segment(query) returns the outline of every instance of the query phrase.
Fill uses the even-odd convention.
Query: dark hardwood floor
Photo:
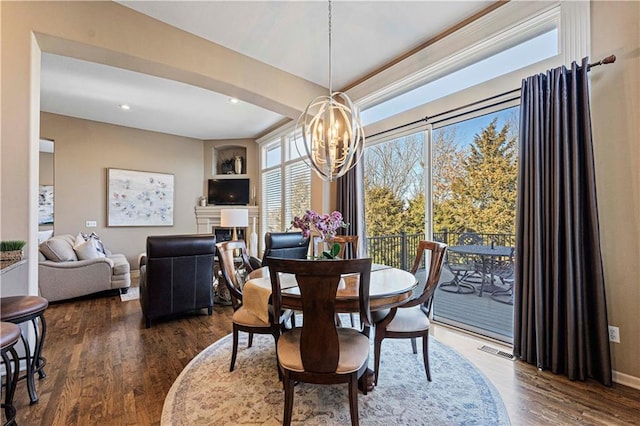
[[[45,314],[48,328],[43,355],[47,358],[46,379],[37,381],[39,402],[30,407],[24,380],[19,382],[15,397],[18,425],[159,425],[165,394],[184,367],[196,354],[231,331],[231,308],[216,305],[213,316],[201,315],[181,317],[177,320],[157,322],[149,329],[145,329],[138,301],[121,302],[118,295],[51,304]],[[476,349],[482,342],[466,334],[436,326],[433,334],[438,340],[453,347],[474,363],[490,378],[502,395],[513,425],[615,425],[640,424],[640,391],[620,385],[607,388],[593,382],[573,382],[523,363],[506,360]],[[438,371],[431,371],[436,381]],[[428,424],[428,412],[424,420]]]

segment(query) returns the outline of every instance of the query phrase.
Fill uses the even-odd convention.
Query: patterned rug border
[[[491,381],[471,362],[455,350],[430,336],[430,358],[433,383],[427,382],[423,368],[415,376],[419,383],[430,387],[434,385],[439,376],[437,369],[438,360],[433,355],[446,354],[462,371],[461,376],[471,380],[476,387],[481,388],[489,392],[477,392],[480,399],[484,402],[492,401],[495,406],[489,407],[474,401],[461,403],[457,413],[449,414],[435,419],[430,417],[429,397],[437,395],[427,395],[422,401],[417,417],[406,416],[410,409],[408,405],[401,407],[397,418],[380,420],[365,412],[366,406],[381,406],[372,399],[386,385],[395,378],[396,374],[389,371],[390,365],[385,366],[385,347],[403,342],[407,344],[402,350],[402,356],[415,357],[422,367],[422,359],[420,349],[417,355],[412,354],[409,340],[385,339],[382,348],[381,373],[379,387],[367,395],[359,394],[360,423],[364,425],[387,425],[391,419],[394,424],[455,425],[510,425],[508,413],[499,393]],[[242,374],[253,377],[258,377],[260,373],[252,374],[246,371],[251,368],[250,362],[264,355],[258,348],[261,344],[269,343],[267,349],[273,347],[273,339],[269,336],[255,335],[253,348],[246,348],[246,334],[241,332],[240,337],[238,358],[234,372],[230,373],[227,366],[230,360],[232,335],[228,334],[210,345],[192,359],[176,379],[166,396],[162,412],[161,425],[174,425],[212,424],[212,417],[186,410],[190,417],[177,419],[173,417],[183,414],[177,406],[177,400],[181,398],[183,402],[195,402],[198,408],[203,401],[191,400],[192,395],[183,395],[197,387],[197,383],[183,383],[189,374],[203,386],[214,387],[216,375],[235,375],[239,380],[238,386],[242,384]],[[302,421],[296,421],[296,405],[299,409],[304,404],[311,404],[311,412],[318,401],[298,394],[301,385],[296,386],[297,392],[294,398],[294,424],[309,424],[320,425],[348,423],[348,418],[340,418],[341,413],[321,411]],[[248,424],[273,425],[282,423],[282,407],[284,400],[279,383],[269,383],[277,387],[275,398],[279,406],[276,418],[256,418],[246,413],[247,408],[232,406],[242,412],[230,417],[227,423],[222,419],[215,419],[214,424]],[[467,395],[469,389],[459,388],[443,399],[448,404]],[[203,372],[194,373],[193,367],[202,362],[209,369],[215,364],[216,374],[206,376]],[[211,400],[228,398],[228,394],[217,395],[216,392],[205,393],[204,399]],[[265,403],[274,405],[273,390],[270,395],[266,395],[255,404]],[[460,409],[480,411],[460,419]],[[343,403],[343,410],[348,417],[348,403],[345,396]],[[220,349],[228,343],[228,352]],[[274,381],[278,380],[274,371]],[[448,389],[448,384],[440,383]],[[373,364],[372,354],[369,363]],[[252,355],[251,350],[259,352]],[[328,386],[317,386],[321,389]],[[205,359],[213,355],[213,359]],[[241,385],[236,388],[243,389]]]

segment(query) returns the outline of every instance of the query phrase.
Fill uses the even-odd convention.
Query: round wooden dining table
[[[410,272],[384,265],[373,264],[370,279],[370,310],[374,311],[399,306],[411,297],[413,291],[417,285],[416,277]],[[336,297],[336,311],[341,312],[359,312],[359,277],[355,275],[346,275],[339,286]],[[299,288],[295,286],[281,290],[283,308],[302,310],[302,305]],[[251,279],[269,277],[269,267],[264,267],[252,271],[247,278]]]
[[[373,264],[370,279],[370,310],[373,311],[396,307],[404,303],[412,294],[417,285],[416,277],[410,272],[384,265]],[[336,312],[359,312],[359,275],[345,275],[337,290],[336,299]],[[302,302],[299,289],[296,285],[281,289],[282,307],[287,309],[302,310]],[[261,286],[270,286],[270,280],[261,280],[269,277],[269,267],[263,267],[253,271],[248,275],[249,282],[262,281]],[[370,392],[374,389],[374,372],[369,368],[359,381],[359,387],[362,391],[365,387]],[[368,336],[368,327],[366,332]]]

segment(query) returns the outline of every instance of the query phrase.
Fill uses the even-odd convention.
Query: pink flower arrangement
[[[302,217],[295,216],[292,222],[292,227],[300,229],[305,238],[310,236],[312,227],[319,233],[322,239],[329,237],[334,237],[339,228],[345,228],[349,225],[343,221],[342,213],[335,211],[330,214],[323,214],[321,215],[312,210],[307,210]]]

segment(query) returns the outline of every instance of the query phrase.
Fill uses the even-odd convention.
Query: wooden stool
[[[39,296],[28,295],[24,296],[13,296],[0,298],[0,320],[12,323],[18,325],[30,321],[32,324],[35,335],[35,344],[33,354],[31,352],[27,337],[25,335],[28,331],[21,332],[20,336],[25,349],[26,375],[18,379],[27,378],[27,387],[31,404],[37,403],[38,399],[35,387],[35,375],[37,372],[41,380],[46,377],[44,370],[46,360],[41,356],[46,332],[46,323],[44,317],[44,312],[48,306],[48,300]]]
[[[0,322],[0,355],[5,366],[5,402],[0,405],[4,408],[6,419],[4,426],[15,424],[15,420],[16,410],[13,404],[13,398],[19,373],[19,358],[14,346],[18,341],[21,335],[20,329],[17,325],[7,322]]]

